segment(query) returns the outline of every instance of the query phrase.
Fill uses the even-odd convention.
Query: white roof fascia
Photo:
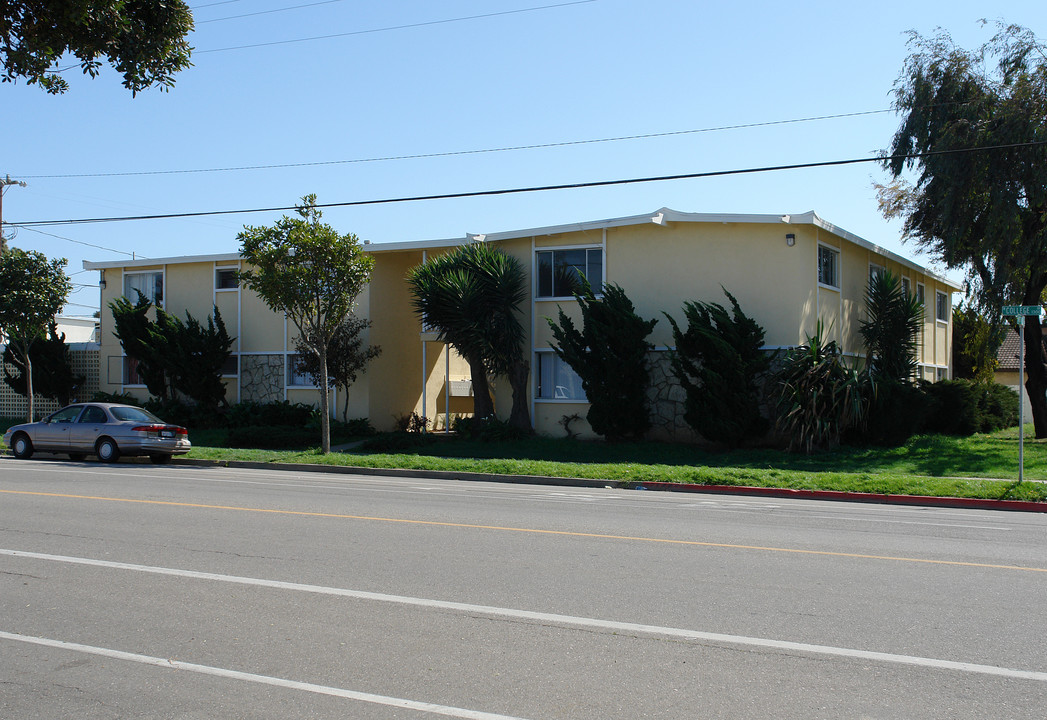
[[[237,262],[242,259],[239,253],[169,257],[163,258],[137,258],[133,260],[123,260],[99,262],[83,260],[83,268],[87,270],[98,270],[118,268],[146,267],[150,266],[208,262]]]

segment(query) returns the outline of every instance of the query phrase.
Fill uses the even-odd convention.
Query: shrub
[[[889,446],[901,446],[912,436],[922,431],[930,411],[931,403],[924,391],[908,383],[893,381],[879,381],[876,386],[868,413],[867,422],[863,431],[852,430],[847,436],[847,442],[855,444],[867,444]]]
[[[245,425],[232,427],[228,431],[226,446],[232,448],[267,449],[277,450],[282,449],[301,449],[318,446],[318,438],[316,430],[302,426],[272,425]]]
[[[770,367],[771,357],[762,350],[765,332],[758,323],[744,314],[734,296],[722,288],[732,307],[731,311],[716,303],[686,302],[683,310],[688,325],[682,330],[672,316],[664,313],[672,327],[676,349],[668,355],[674,373],[686,393],[684,420],[697,432],[709,441],[721,443],[729,447],[736,447],[750,439],[762,437],[767,432],[768,422],[760,413],[759,379]]]
[[[1018,409],[1019,395],[1012,388],[996,383],[980,384],[982,392],[979,402],[979,407],[982,412],[982,420],[981,431],[986,433],[1018,425]]]
[[[417,412],[412,412],[408,414],[402,414],[394,417],[394,426],[399,432],[425,433],[430,425],[430,420],[424,416],[420,416]]]
[[[982,426],[982,413],[979,406],[979,395],[974,384],[965,380],[944,380],[935,383],[925,384],[923,388],[930,401],[929,414],[924,430],[927,434],[970,435],[979,431]]]
[[[393,453],[404,452],[435,443],[438,439],[433,434],[401,431],[402,432],[383,433],[364,442],[360,447],[360,451],[375,453]]]
[[[484,442],[514,441],[530,437],[533,433],[515,427],[509,423],[493,418],[460,417],[455,420],[453,430],[461,436]]]
[[[129,404],[130,405],[141,406],[142,401],[127,392],[121,393],[107,393],[99,391],[90,398],[89,402]]]
[[[279,426],[306,427],[310,420],[317,412],[312,406],[301,403],[291,403],[287,401],[260,403],[252,401],[246,401],[231,406],[225,413],[226,422],[230,427],[249,426]]]

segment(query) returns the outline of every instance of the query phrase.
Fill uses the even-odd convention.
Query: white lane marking
[[[471,720],[523,720],[516,717],[373,694],[262,675],[169,659],[51,639],[17,634],[0,630],[0,639],[8,640],[72,651],[165,668],[192,672],[236,680],[251,682],[343,698],[368,703],[388,706]]]
[[[6,549],[0,549],[2,555],[139,572],[327,595],[466,613],[481,613],[486,615],[578,627],[763,648],[897,664],[1047,682],[1047,672],[1005,668],[997,666],[796,642],[615,621],[413,597],[246,577],[48,554]]]

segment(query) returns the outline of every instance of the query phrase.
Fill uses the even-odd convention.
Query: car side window
[[[81,423],[104,423],[108,420],[103,409],[96,406],[90,406],[86,408],[79,421]]]
[[[71,406],[58,411],[49,418],[48,422],[55,423],[71,423],[76,421],[77,417],[81,412],[83,406]]]

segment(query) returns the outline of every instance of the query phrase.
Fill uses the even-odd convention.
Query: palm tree
[[[531,430],[527,390],[529,364],[523,354],[525,335],[519,309],[526,297],[525,274],[519,260],[481,241],[457,248],[449,253],[435,257],[409,271],[407,278],[412,294],[412,304],[425,325],[437,331],[441,340],[452,346],[469,364],[472,378],[475,416],[479,418],[493,417],[494,411],[487,375],[506,375],[512,388],[513,402],[509,422],[516,428]]]
[[[913,381],[917,368],[916,356],[918,331],[923,317],[923,306],[915,295],[906,293],[897,275],[886,270],[873,275],[870,279],[865,300],[868,319],[861,321],[859,329],[868,352],[868,362],[877,379],[905,384]]]

